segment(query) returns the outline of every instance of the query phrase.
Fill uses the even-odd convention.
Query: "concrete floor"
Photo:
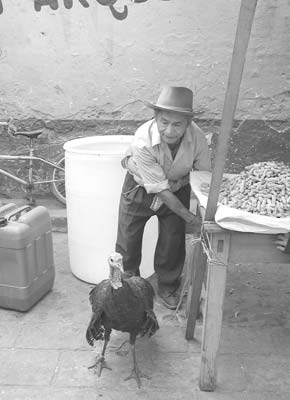
[[[116,355],[116,349],[128,335],[114,331],[112,335],[106,358],[113,371],[105,370],[99,379],[88,367],[92,364],[95,354],[85,341],[85,333],[90,317],[88,294],[92,286],[77,279],[70,272],[68,254],[67,233],[53,232],[56,275],[53,289],[26,314],[0,308],[0,358],[2,365],[0,372],[0,400],[30,400],[97,399],[112,400],[117,399],[190,400],[290,400],[290,382],[289,378],[290,360],[290,265],[230,265],[224,307],[224,319],[218,366],[218,385],[215,392],[201,392],[198,387],[202,323],[198,322],[193,342],[184,339],[186,320],[183,308],[178,314],[163,307],[156,297],[155,308],[161,329],[150,339],[139,339],[137,343],[139,365],[144,373],[150,376],[150,380],[142,379],[142,388],[138,389],[134,380],[124,381],[131,371],[131,357]]]

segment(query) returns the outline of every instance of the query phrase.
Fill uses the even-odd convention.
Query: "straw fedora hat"
[[[193,115],[193,92],[189,89],[185,87],[177,87],[167,86],[163,87],[161,92],[156,103],[146,102],[147,106],[156,110],[160,110],[176,112],[187,115]]]

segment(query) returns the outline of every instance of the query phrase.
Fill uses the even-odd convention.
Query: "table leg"
[[[199,386],[202,391],[214,391],[216,386],[216,358],[218,351],[221,334],[223,311],[223,305],[226,281],[227,266],[222,263],[218,263],[213,260],[208,263],[207,275],[208,273],[207,279],[205,311],[203,326],[200,375]]]

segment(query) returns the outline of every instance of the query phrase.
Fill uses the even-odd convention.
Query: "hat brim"
[[[153,103],[151,103],[147,101],[143,102],[150,108],[157,110],[161,110],[171,112],[175,112],[186,115],[193,116],[194,114],[194,112],[189,110],[185,110],[180,108],[164,106],[157,105]]]

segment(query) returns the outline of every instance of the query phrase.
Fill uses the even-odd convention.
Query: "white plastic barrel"
[[[81,280],[91,283],[98,283],[109,276],[109,268],[107,260],[110,254],[114,251],[117,233],[119,199],[126,171],[122,167],[120,162],[133,136],[114,135],[112,136],[96,136],[77,139],[69,141],[64,144],[65,154],[65,168],[67,211],[68,235],[70,266],[72,273]],[[146,225],[143,240],[142,261],[140,269],[142,277],[148,277],[154,272],[153,265],[154,252],[157,239],[158,225],[157,217],[153,216]]]

